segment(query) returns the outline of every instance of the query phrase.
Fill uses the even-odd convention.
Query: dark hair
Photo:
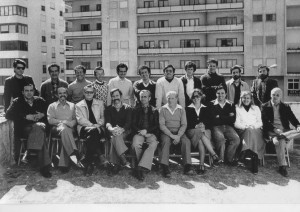
[[[29,82],[25,82],[25,84],[23,86],[23,90],[24,92],[24,88],[27,86],[32,86],[34,89],[34,85],[33,84]]]
[[[185,70],[187,70],[189,68],[193,68],[194,72],[196,71],[196,64],[194,62],[190,61],[186,62],[185,66]]]
[[[163,70],[164,74],[166,70],[166,69],[170,67],[173,69],[173,73],[175,73],[175,69],[173,65],[169,64],[170,65],[165,66]]]
[[[202,97],[204,94],[202,90],[202,89],[195,88],[194,90],[193,88],[191,99],[193,99],[195,94],[195,93],[199,93]]]
[[[215,63],[218,67],[218,61],[217,60],[213,58],[209,58],[207,61],[207,65],[209,63]]]
[[[95,89],[93,85],[94,84],[89,84],[85,86],[84,89],[84,93],[88,88],[92,88],[94,93],[95,93]]]
[[[224,89],[225,92],[226,93],[227,93],[226,89],[225,89],[226,88],[221,85],[220,85],[215,88],[216,93],[219,89],[220,90]]]
[[[230,68],[230,71],[232,74],[233,70],[238,69],[240,74],[242,70],[241,71],[241,66],[237,65],[234,65],[234,66]]]
[[[270,70],[268,66],[264,65],[259,65],[258,67],[258,71],[261,69],[266,68],[267,72],[271,71]]]
[[[103,70],[103,74],[104,73],[104,69],[100,66],[99,66],[95,68],[94,71],[94,76],[96,76],[96,71],[99,70]]]
[[[75,74],[77,69],[82,69],[84,74],[86,74],[86,67],[85,67],[82,65],[79,65],[75,66],[74,70]]]
[[[52,63],[54,64],[50,64],[47,69],[48,71],[48,73],[50,73],[50,69],[53,67],[55,67],[59,70],[57,71],[60,72],[60,66],[58,64]]]
[[[139,94],[144,93],[144,92],[148,93],[148,97],[152,98],[151,97],[151,92],[148,90],[144,90],[146,89],[142,90],[141,90]]]
[[[126,71],[128,71],[128,66],[126,64],[122,63],[120,63],[116,68],[117,74],[119,74],[120,68],[126,68]]]
[[[114,95],[112,94],[118,91],[121,97],[122,95],[122,93],[120,89],[116,88],[112,89],[110,92],[110,96]]]
[[[147,69],[147,70],[150,76],[151,74],[151,70],[149,66],[143,65],[139,67],[138,70],[139,75],[141,75],[140,71],[141,73],[141,70],[146,69]]]
[[[16,68],[17,66],[17,64],[22,64],[24,67],[25,70],[26,66],[26,62],[20,59],[15,59],[13,63],[13,67]]]

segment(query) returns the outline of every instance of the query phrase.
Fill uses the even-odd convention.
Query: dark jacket
[[[290,126],[290,122],[293,126],[297,127],[297,125],[300,125],[299,121],[297,119],[291,109],[289,105],[281,102],[279,104],[279,109],[280,119],[283,127],[288,130],[290,129],[289,124]],[[274,114],[273,107],[270,100],[268,102],[262,105],[262,115],[263,127],[264,133],[267,133],[269,131],[273,131],[275,128],[273,124],[274,124]]]
[[[182,80],[184,88],[185,100],[185,105],[188,106],[192,103],[192,101],[187,94],[186,90],[187,80],[186,75],[182,76],[180,79]],[[194,90],[195,88],[202,89],[202,84],[200,79],[194,76],[193,78],[194,82]]]
[[[236,112],[235,105],[231,102],[228,100],[226,100],[226,102],[223,108],[218,104],[216,104],[214,103],[218,100],[213,100],[215,101],[211,101],[208,107],[210,108],[211,112],[211,117],[212,115],[211,122],[212,126],[228,125],[233,126],[234,123],[236,118]],[[230,117],[230,113],[232,113],[235,115],[231,116]],[[217,117],[218,115],[218,119]]]
[[[251,87],[251,91],[254,99],[254,103],[259,106],[260,106],[264,103],[268,102],[271,98],[271,90],[276,87],[278,87],[278,85],[277,80],[272,79],[268,77],[268,78],[265,79],[266,87],[266,89],[264,95],[260,94],[260,89],[259,89],[261,85],[262,81],[262,80],[258,78],[258,79],[253,80],[252,86]]]
[[[217,86],[221,85],[224,87],[225,91],[227,91],[227,87],[226,85],[224,76],[219,74],[203,74],[200,79],[202,84],[202,88],[205,95],[206,95],[205,102],[208,105],[210,101],[216,99],[216,90],[211,86]]]
[[[136,104],[138,105],[142,104],[140,102],[140,97],[139,95],[141,90],[147,90],[151,92],[151,99],[149,103],[151,105],[154,107],[156,107],[156,101],[155,94],[156,86],[156,82],[155,82],[151,80],[149,81],[149,85],[146,87],[144,86],[142,78],[141,80],[135,81],[133,85],[134,93],[134,94],[136,98]]]
[[[12,98],[14,99],[18,97],[23,97],[22,91],[25,84],[32,84],[34,88],[35,92],[35,96],[38,96],[38,92],[35,87],[32,77],[25,75],[24,75],[22,79],[19,79],[14,76],[16,75],[12,76],[11,76],[6,79],[4,85],[4,97],[5,111],[6,111],[10,104]]]
[[[210,110],[208,107],[204,106],[200,109],[199,117],[197,114],[194,108],[192,107],[186,107],[187,126],[187,130],[192,129],[194,129],[196,125],[200,123],[201,122],[204,124],[206,129],[210,129],[211,127],[211,117]]]
[[[6,119],[9,119],[14,121],[15,133],[17,134],[21,134],[22,130],[25,126],[31,124],[36,122],[28,120],[27,121],[26,116],[30,114],[35,114],[38,112],[44,113],[45,116],[37,122],[42,122],[46,124],[47,118],[47,108],[45,100],[43,98],[36,96],[34,96],[33,105],[31,106],[25,101],[24,97],[19,97],[13,100],[12,103],[7,110],[5,115]]]
[[[148,133],[154,134],[158,139],[159,137],[159,114],[157,109],[150,105],[148,111],[148,117],[149,125],[148,129],[146,129]],[[144,112],[142,107],[140,106],[138,106],[134,108],[133,113],[132,126],[133,134],[137,134],[139,130],[142,130],[143,122],[143,116]]]

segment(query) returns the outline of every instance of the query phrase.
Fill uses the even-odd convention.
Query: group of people
[[[218,61],[214,59],[208,59],[208,72],[199,78],[195,77],[196,65],[192,62],[187,62],[185,66],[186,74],[180,78],[175,77],[175,68],[171,65],[167,65],[163,70],[164,75],[155,82],[150,79],[151,69],[147,66],[141,66],[138,70],[141,79],[133,83],[125,77],[129,66],[121,63],[116,67],[117,77],[110,79],[108,83],[103,80],[104,72],[103,68],[97,66],[94,71],[95,81],[91,82],[85,79],[86,70],[84,66],[80,65],[74,68],[76,80],[70,84],[59,78],[60,68],[57,64],[52,64],[47,67],[51,78],[42,83],[39,96],[31,77],[23,74],[27,63],[17,58],[13,64],[15,75],[6,79],[4,93],[6,118],[14,120],[16,137],[27,138],[27,150],[37,150],[41,174],[45,177],[51,177],[50,166],[52,160],[49,156],[47,137],[60,136],[62,149],[57,156],[59,160],[58,165],[62,172],[68,172],[71,160],[76,166],[84,168],[84,175],[90,175],[94,172],[95,161],[99,159],[103,165],[110,167],[111,173],[117,174],[121,167],[134,168],[134,172],[137,179],[144,180],[144,171],[151,170],[153,159],[156,149],[158,149],[159,161],[163,176],[167,178],[171,177],[169,166],[170,151],[177,148],[181,151],[183,166],[183,173],[187,175],[206,173],[204,162],[206,151],[211,155],[214,167],[223,164],[235,166],[246,157],[251,157],[251,170],[255,175],[258,171],[258,164],[264,153],[266,142],[274,142],[279,165],[279,173],[284,176],[288,176],[286,168],[285,149],[291,139],[300,135],[300,124],[289,106],[281,101],[282,97],[282,91],[278,86],[277,81],[269,77],[269,66],[258,66],[258,78],[254,80],[251,87],[241,79],[242,67],[236,65],[231,68],[232,78],[226,82],[223,75],[216,73]],[[85,140],[84,144],[86,148],[84,164],[75,142],[76,134]],[[191,150],[199,150],[200,164],[194,171],[191,161]],[[130,164],[125,156],[132,151],[136,157],[136,164]],[[110,147],[108,159],[105,153],[105,147],[107,140]],[[290,123],[294,126],[295,130],[289,128]],[[15,145],[19,144],[16,138]]]

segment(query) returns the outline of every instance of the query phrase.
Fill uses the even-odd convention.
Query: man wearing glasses
[[[5,111],[6,111],[10,104],[12,99],[19,97],[23,97],[22,91],[25,84],[32,84],[34,88],[34,95],[38,95],[38,92],[35,87],[32,77],[23,74],[26,66],[26,62],[20,59],[16,59],[13,63],[14,72],[15,74],[14,75],[9,77],[5,80],[4,87],[4,99]]]

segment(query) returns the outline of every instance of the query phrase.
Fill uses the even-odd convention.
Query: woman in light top
[[[258,159],[262,159],[264,153],[265,145],[264,138],[263,140],[262,125],[261,112],[258,106],[254,105],[253,99],[252,95],[250,91],[242,91],[240,99],[239,104],[236,105],[236,120],[234,125],[240,137],[242,145],[242,150],[241,159],[244,159],[245,156],[250,155],[252,163],[251,170],[256,175],[258,171]]]

